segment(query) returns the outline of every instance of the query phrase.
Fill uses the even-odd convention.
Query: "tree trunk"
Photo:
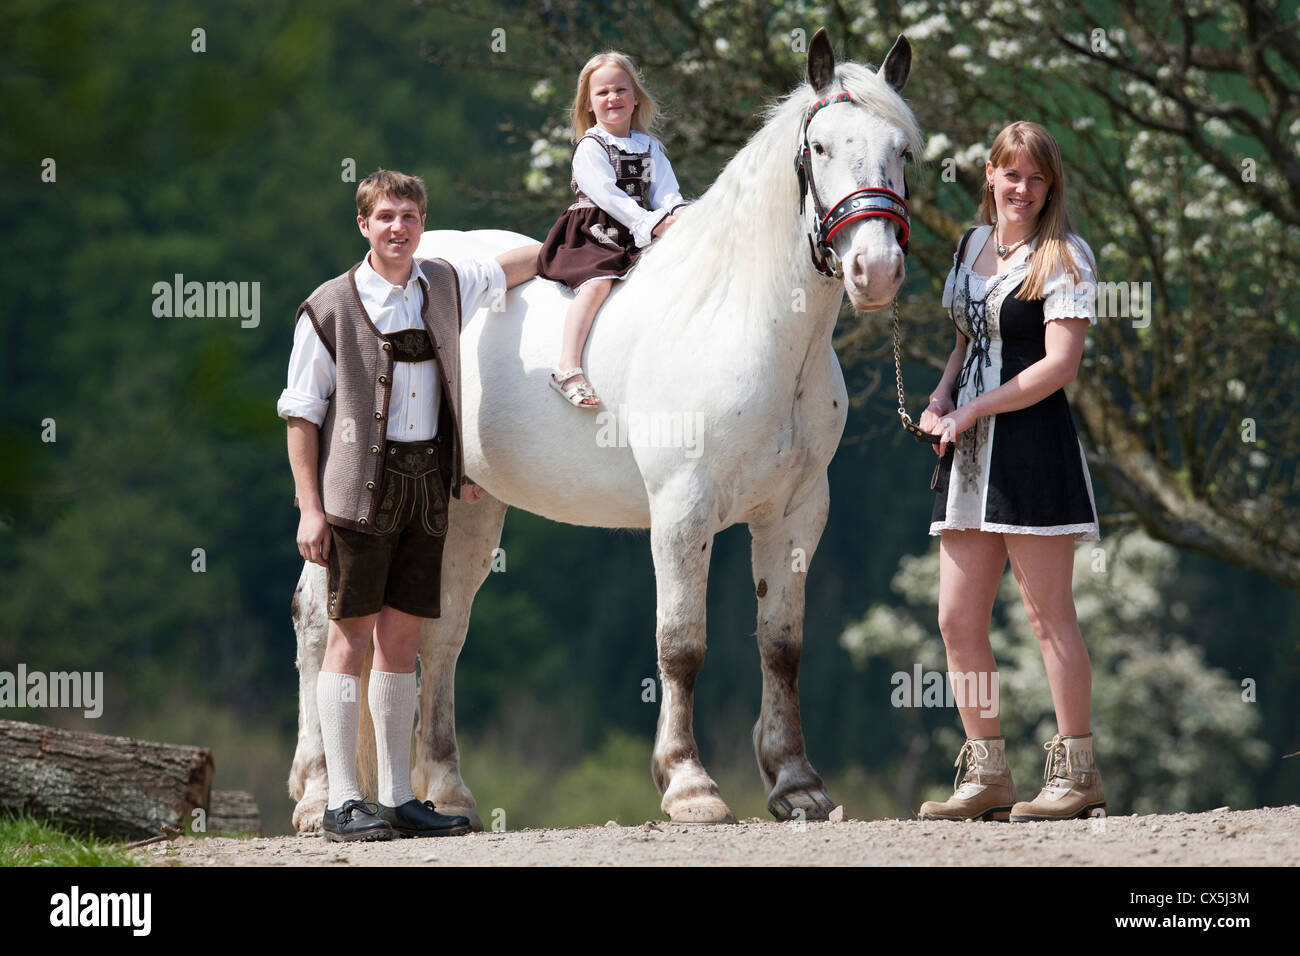
[[[158,835],[162,824],[182,828],[191,820],[190,811],[197,807],[207,808],[214,767],[211,750],[57,728],[15,721],[0,721],[0,810],[29,813],[104,838],[136,839]]]
[[[212,790],[210,808],[206,823],[206,833],[211,836],[233,836],[239,834],[261,835],[259,810],[252,794],[240,791]]]

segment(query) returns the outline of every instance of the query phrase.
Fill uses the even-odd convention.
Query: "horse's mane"
[[[722,276],[731,279],[721,291],[733,302],[759,295],[775,295],[789,303],[792,293],[788,283],[791,254],[808,257],[793,162],[801,116],[813,100],[813,91],[806,81],[763,111],[764,124],[727,164],[711,187],[693,205],[685,216],[643,256],[640,271],[654,270],[658,283],[667,272],[672,274],[674,312],[683,317],[698,313],[711,293],[719,290]],[[861,105],[904,132],[914,156],[924,155],[924,141],[912,112],[900,96],[874,70],[853,62],[837,66],[833,91],[846,91]]]

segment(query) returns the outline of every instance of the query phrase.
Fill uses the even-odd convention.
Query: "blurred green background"
[[[298,302],[365,252],[343,163],[353,159],[358,178],[380,166],[422,175],[429,189],[428,228],[506,228],[541,237],[564,205],[567,176],[556,135],[578,66],[600,45],[633,48],[668,110],[663,134],[688,194],[699,194],[756,124],[755,108],[801,79],[802,54],[786,42],[792,29],[830,24],[837,50],[878,63],[893,32],[910,26],[917,57],[908,94],[928,134],[965,146],[971,122],[994,131],[1015,115],[984,97],[979,118],[946,97],[934,60],[955,64],[962,35],[1013,28],[948,21],[946,38],[924,2],[836,20],[838,7],[680,4],[710,35],[673,32],[658,4],[443,5],[390,2],[61,3],[12,0],[0,12],[0,203],[4,228],[0,267],[0,670],[104,671],[107,703],[98,721],[65,710],[0,710],[0,717],[212,747],[218,788],[254,791],[268,832],[287,831],[292,807],[285,786],[295,738],[297,690],[289,600],[300,569],[283,421],[276,417]],[[1238,565],[1150,540],[1148,522],[1094,473],[1104,527],[1102,570],[1090,545],[1079,551],[1081,616],[1093,653],[1099,759],[1116,812],[1295,803],[1300,771],[1283,755],[1300,749],[1300,604],[1293,589]],[[573,528],[512,512],[502,537],[509,565],[481,590],[456,684],[463,771],[486,821],[500,807],[510,827],[640,821],[660,816],[648,765],[658,705],[642,701],[643,680],[655,674],[653,575],[646,534]],[[891,673],[943,665],[932,603],[932,553],[928,451],[903,438],[893,421],[883,324],[845,311],[839,327],[854,409],[831,471],[832,515],[808,579],[801,703],[810,758],[853,817],[909,816],[922,799],[947,792],[959,726],[955,710],[893,707]],[[734,527],[719,536],[710,575],[708,658],[697,689],[695,728],[705,762],[738,816],[767,816],[749,739],[760,691],[747,530]],[[918,211],[906,293],[912,403],[930,389],[952,338],[938,304],[955,230],[971,219],[982,157],[964,161],[953,185],[940,150],[910,174]],[[1052,727],[1041,663],[1012,588],[995,614],[996,647],[1021,704],[1007,724],[1021,789],[1031,794]],[[180,273],[186,280],[259,282],[261,319],[155,317],[152,287]],[[1134,235],[1110,228],[1080,194],[1076,226],[1110,262],[1123,261]],[[1276,349],[1294,365],[1294,312],[1286,313]],[[703,49],[735,70],[683,68]],[[1101,115],[1098,124],[1127,144],[1135,135]],[[1280,473],[1293,482],[1296,458],[1283,452]],[[1094,348],[1081,378],[1103,374]],[[194,549],[203,548],[207,570],[192,571]],[[1066,153],[1085,148],[1066,129]]]

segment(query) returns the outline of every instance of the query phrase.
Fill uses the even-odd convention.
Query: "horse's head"
[[[824,274],[841,278],[854,309],[867,312],[889,306],[903,280],[909,226],[904,171],[906,156],[922,144],[913,116],[899,95],[910,71],[911,54],[909,42],[900,34],[877,73],[849,62],[837,68],[825,29],[817,31],[808,49],[807,70],[813,97],[804,114],[796,159],[803,212],[807,220],[814,264]]]

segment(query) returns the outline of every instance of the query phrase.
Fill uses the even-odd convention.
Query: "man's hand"
[[[461,498],[468,503],[474,503],[486,497],[487,493],[483,488],[472,481],[466,480],[461,489]]]
[[[330,527],[322,510],[305,510],[301,512],[300,522],[297,534],[297,542],[300,553],[306,561],[326,567],[331,543]]]

